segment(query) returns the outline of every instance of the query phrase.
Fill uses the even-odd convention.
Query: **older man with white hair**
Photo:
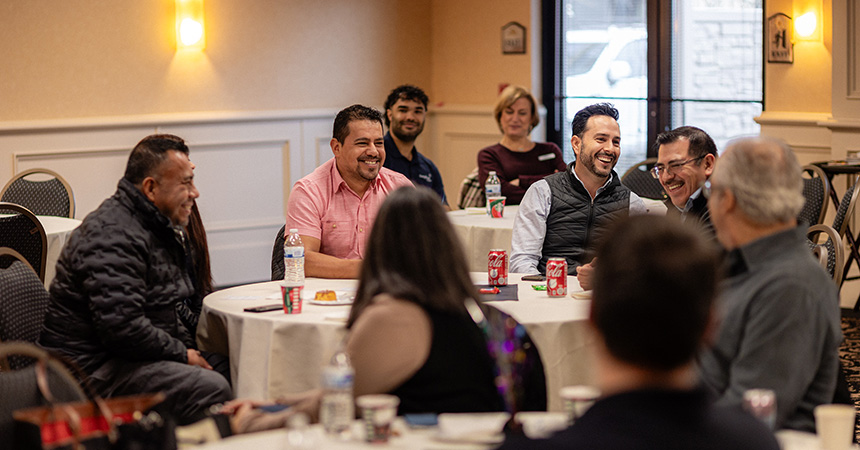
[[[705,191],[717,237],[729,254],[719,310],[721,321],[712,347],[699,356],[703,381],[718,394],[718,405],[741,405],[746,390],[764,387],[775,391],[777,402],[776,427],[814,431],[813,407],[832,401],[838,372],[838,348],[841,338],[839,301],[835,285],[813,258],[805,243],[805,230],[797,226],[795,217],[803,205],[801,168],[790,148],[780,141],[762,138],[733,141],[719,159]]]

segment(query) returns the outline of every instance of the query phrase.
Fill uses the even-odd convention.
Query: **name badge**
[[[547,153],[549,154],[545,154],[538,156],[538,160],[541,161],[545,161],[557,158],[555,153]]]

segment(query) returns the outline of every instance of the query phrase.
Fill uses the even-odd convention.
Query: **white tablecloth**
[[[493,218],[484,213],[475,213],[476,209],[458,210],[449,212],[448,216],[461,239],[466,255],[468,264],[471,271],[487,271],[488,254],[491,249],[503,249],[507,251],[510,258],[513,222],[518,210],[518,206],[505,206],[503,218]]]
[[[73,230],[81,224],[81,220],[71,218],[51,216],[41,216],[36,216],[41,223],[46,232],[47,244],[46,259],[45,282],[46,289],[50,284],[56,274],[56,264],[64,245]],[[3,214],[0,217],[9,215]]]
[[[350,306],[317,306],[304,303],[302,314],[288,315],[281,310],[263,313],[248,313],[243,311],[245,307],[277,303],[279,299],[279,282],[264,282],[217,291],[205,298],[198,331],[198,341],[203,349],[229,355],[235,394],[239,397],[272,398],[288,393],[295,393],[318,387],[322,366],[326,364],[345,334],[344,322]],[[513,274],[508,281],[518,283],[518,301],[491,302],[495,306],[509,314],[525,326],[539,349],[546,373],[549,410],[561,412],[562,406],[557,394],[561,387],[574,384],[586,384],[592,382],[590,354],[594,341],[586,324],[590,302],[569,297],[557,299],[547,297],[546,292],[533,290],[530,282],[521,282],[519,275]],[[305,295],[324,289],[340,290],[354,288],[358,281],[307,278]],[[473,280],[479,284],[487,284],[487,272],[473,273]],[[568,277],[570,290],[580,290],[575,277]]]
[[[63,217],[47,216],[37,216],[45,229],[47,237],[46,269],[45,274],[45,286],[49,287],[51,282],[56,274],[56,264],[62,250],[72,231],[81,224],[81,220]]]

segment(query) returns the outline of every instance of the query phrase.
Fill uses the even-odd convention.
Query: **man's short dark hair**
[[[377,122],[382,126],[383,122],[382,115],[379,111],[373,108],[357,104],[354,104],[340,111],[336,116],[333,127],[333,137],[343,145],[346,138],[349,134],[349,123],[355,121],[364,120]]]
[[[672,143],[685,138],[689,143],[688,157],[693,158],[699,158],[711,154],[717,157],[717,148],[715,142],[706,132],[699,128],[691,126],[682,126],[672,130],[663,132],[658,135],[655,142],[655,150],[658,150],[660,146]]]
[[[708,322],[719,279],[717,250],[695,230],[667,217],[645,215],[631,217],[616,224],[598,249],[594,275],[594,287],[592,303],[592,320],[605,341],[608,351],[617,359],[632,365],[652,370],[666,371],[677,368],[691,361],[700,347]]]
[[[619,116],[619,112],[612,104],[606,103],[598,103],[587,106],[576,113],[571,123],[572,135],[582,138],[587,125],[588,120],[593,116],[609,116],[618,122]]]
[[[428,105],[429,99],[425,92],[420,88],[414,85],[404,84],[393,89],[385,101],[383,110],[386,111],[392,107],[398,100],[409,100],[422,103],[426,111]],[[390,120],[387,114],[383,114],[386,127],[390,127]]]
[[[156,134],[145,137],[134,148],[131,153],[128,160],[124,177],[132,183],[136,185],[141,183],[146,177],[155,176],[158,166],[167,159],[167,152],[173,150],[189,156],[189,149],[182,138],[174,135],[166,134]]]

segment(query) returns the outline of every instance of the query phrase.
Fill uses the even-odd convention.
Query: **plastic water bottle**
[[[487,211],[488,215],[490,215],[490,198],[501,197],[501,183],[497,175],[496,171],[490,171],[486,180],[485,185],[485,195],[486,199]]]
[[[304,247],[297,229],[294,228],[289,230],[289,236],[285,239],[284,250],[284,266],[285,272],[284,285],[289,287],[304,286],[305,277],[304,268]]]
[[[355,418],[353,394],[353,385],[354,371],[350,364],[348,355],[340,349],[332,358],[329,365],[324,368],[322,374],[322,386],[324,391],[321,403],[320,414],[320,420],[326,432],[342,439],[348,438],[352,422]]]

